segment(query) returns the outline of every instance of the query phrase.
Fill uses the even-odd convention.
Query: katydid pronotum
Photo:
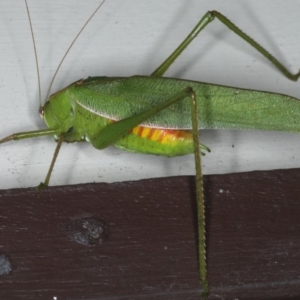
[[[277,128],[267,127],[269,128],[267,129],[279,129]],[[243,114],[243,112],[241,111],[238,112],[241,114]],[[197,89],[196,86],[193,86],[194,89]],[[193,85],[191,82],[189,85]],[[197,90],[196,92],[196,97],[197,95]],[[252,127],[252,128],[256,128],[254,127],[256,126]],[[288,99],[283,100],[285,101]],[[240,93],[240,91],[237,92]],[[235,122],[234,120],[233,122]]]

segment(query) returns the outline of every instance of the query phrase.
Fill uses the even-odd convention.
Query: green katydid
[[[148,75],[156,68],[189,32],[204,11],[216,9],[229,16],[246,31],[278,55],[281,60],[286,59],[295,71],[298,64],[293,30],[296,26],[298,2],[283,6],[281,1],[258,3],[251,3],[252,20],[248,13],[250,4],[238,1],[237,5],[227,7],[223,1],[190,1],[184,12],[180,10],[186,1],[172,1],[172,6],[166,10],[167,3],[160,1],[149,3],[138,1],[120,5],[120,2],[108,1],[102,8],[101,15],[93,20],[69,55],[51,90],[56,91],[79,79],[94,75],[121,76],[130,76],[134,74]],[[166,76],[183,78],[254,89],[274,91],[298,97],[297,85],[272,70],[264,59],[237,37],[215,21],[202,34],[196,44],[191,45],[169,70]],[[28,20],[24,14],[24,6],[18,6],[11,9],[12,1],[1,1],[1,11],[6,12],[1,19],[3,23],[1,35],[3,39],[1,54],[6,58],[0,61],[2,73],[1,96],[1,134],[5,136],[22,128],[28,130],[42,128],[43,122],[36,113],[37,101],[36,76],[32,51],[32,44],[28,42],[29,34]],[[65,145],[61,151],[55,170],[59,176],[53,176],[51,180],[52,185],[97,181],[109,182],[142,178],[190,174],[194,172],[193,159],[191,155],[168,159],[158,156],[146,156],[119,151],[114,147],[101,151],[101,155],[88,144]],[[213,150],[205,159],[203,173],[221,173],[261,169],[294,167],[300,164],[296,161],[299,142],[291,134],[255,132],[227,131],[202,132],[202,141]],[[31,1],[31,7],[38,9],[32,11],[40,63],[43,67],[41,74],[43,99],[49,84],[50,77],[69,44],[98,1],[90,1],[89,5],[75,1],[61,3],[47,7],[39,1],[35,2]],[[44,170],[48,168],[48,160],[52,156],[54,144],[50,138],[20,141],[17,148],[8,144],[0,147],[0,161],[2,168],[0,175],[1,188],[33,186],[44,176]],[[278,24],[283,15],[289,15],[289,22]],[[283,43],[281,57],[277,49]],[[274,148],[278,149],[272,156],[268,155]],[[64,27],[64,21],[68,19],[68,27]],[[100,168],[93,168],[96,160]],[[81,11],[75,18],[72,14]],[[132,25],[128,25],[128,14]],[[87,48],[85,37],[89,39]],[[47,25],[52,20],[51,28]],[[225,77],[222,70],[227,70]],[[122,31],[126,25],[126,32]]]
[[[171,63],[165,63],[161,69],[159,68],[152,73],[152,77],[112,78],[94,77],[83,81],[81,80],[54,95],[42,111],[51,130],[38,132],[37,135],[55,135],[60,136],[60,140],[79,141],[83,137],[92,142],[95,147],[101,148],[112,143],[119,143],[120,147],[139,152],[143,151],[161,155],[160,150],[145,150],[138,145],[133,147],[126,140],[118,141],[122,136],[143,121],[145,126],[162,128],[183,129],[191,129],[191,121],[188,112],[191,108],[188,99],[197,99],[198,109],[198,121],[201,128],[260,129],[299,132],[297,123],[300,107],[297,99],[283,95],[244,90],[175,79],[161,78],[164,73]],[[111,126],[112,131],[101,130],[102,136],[99,140],[100,131],[95,133],[95,128],[89,129],[90,124],[86,120],[92,117],[94,125],[101,114],[120,122],[114,122]],[[203,29],[215,16],[227,25],[232,23],[214,11],[213,14],[208,13],[202,20],[196,30]],[[159,106],[162,98],[171,107],[160,112],[153,109],[151,115],[143,115],[143,111],[150,111],[154,103]],[[105,109],[99,108],[99,94],[104,95],[105,101],[115,100],[109,105],[105,104]],[[136,97],[151,101],[151,105],[139,107],[135,101]],[[293,76],[279,63],[275,62],[277,67],[294,80],[298,80],[299,74]],[[125,111],[114,113],[120,106],[125,98],[130,103]],[[206,273],[203,269],[203,255],[200,254],[202,268],[202,284],[207,285],[205,278]],[[129,124],[129,118],[134,110],[133,114],[142,116]],[[21,138],[21,134],[3,139],[2,142]],[[118,124],[122,124],[117,130],[115,138],[111,139],[111,133]],[[25,138],[36,137],[36,133],[27,133],[23,134]],[[79,123],[72,123],[71,118],[81,116]],[[175,153],[179,155],[193,152],[191,147],[189,150]],[[66,111],[61,110],[61,101],[65,101]],[[53,102],[60,101],[58,108],[53,108]],[[83,131],[80,127],[83,122],[87,125]],[[59,118],[64,120],[62,129],[62,122],[56,123]],[[103,136],[108,137],[108,141],[101,140]],[[204,250],[204,243],[200,248],[200,253]],[[164,155],[171,156],[175,154],[168,152]],[[97,97],[97,104],[92,100]],[[200,240],[204,238],[202,231]],[[125,127],[125,131],[118,132]],[[72,99],[71,105],[67,103]],[[230,25],[232,30],[235,25]],[[177,53],[174,58],[181,54]],[[244,111],[250,112],[245,114]]]

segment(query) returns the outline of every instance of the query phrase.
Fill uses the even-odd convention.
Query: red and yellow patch
[[[192,134],[190,130],[186,130],[164,129],[160,129],[147,127],[137,126],[137,127],[132,128],[131,133],[143,138],[147,138],[149,140],[157,142],[161,144],[170,144],[185,140],[189,140],[192,139]]]

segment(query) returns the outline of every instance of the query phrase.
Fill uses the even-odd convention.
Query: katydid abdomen
[[[199,129],[258,129],[295,132],[299,132],[300,103],[298,99],[284,95],[266,92],[248,90],[177,79],[134,76],[135,77],[123,78],[93,77],[75,83],[50,97],[44,108],[44,115],[46,123],[49,128],[57,130],[57,134],[65,133],[65,141],[72,142],[84,140],[90,141],[97,148],[96,139],[101,135],[101,131],[109,124],[138,114],[165,101],[186,88],[191,87],[196,93],[198,112]],[[168,156],[175,156],[193,153],[192,129],[190,108],[190,104],[187,98],[181,100],[158,113],[130,131],[114,143],[115,146],[128,151]]]

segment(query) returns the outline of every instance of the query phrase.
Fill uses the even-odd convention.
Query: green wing
[[[299,132],[300,103],[298,99],[284,95],[266,92],[249,90],[171,78],[163,78],[134,76],[126,78],[91,77],[79,84],[72,85],[69,90],[70,96],[77,103],[90,111],[107,118],[115,120],[123,119],[144,111],[173,96],[187,87],[192,87],[196,93],[197,100],[200,129],[255,129]],[[190,103],[188,99],[184,99],[147,120],[141,125],[157,128],[188,129],[192,128],[190,112]]]

